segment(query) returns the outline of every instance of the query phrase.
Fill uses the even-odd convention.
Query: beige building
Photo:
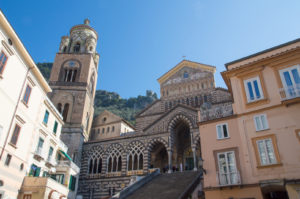
[[[199,125],[202,153],[206,173],[204,177],[204,183],[205,199],[211,199],[246,198],[283,199],[287,198],[296,199],[300,197],[300,126],[299,122],[300,114],[300,39],[295,40],[226,64],[226,71],[222,75],[233,97],[233,114],[229,116],[224,116],[217,119],[206,117],[204,113],[200,111],[200,120]]]
[[[62,117],[50,100],[46,98],[41,109],[39,117],[39,125],[33,135],[33,142],[31,146],[31,152],[29,156],[27,174],[22,184],[22,186],[19,192],[19,199],[29,197],[33,199],[50,198],[68,198],[73,199],[76,197],[77,185],[80,168],[74,164],[72,160],[67,154],[68,148],[60,139],[61,129],[63,122]]]
[[[104,110],[101,114],[94,118],[92,127],[91,131],[91,136],[90,140],[99,140],[116,137],[124,135],[128,133],[133,132],[135,131],[134,127],[128,122],[122,118],[106,110]]]
[[[38,125],[37,121],[40,115],[42,104],[46,98],[46,93],[51,91],[50,88],[27,51],[2,12],[0,10],[0,97],[1,101],[0,106],[1,113],[0,118],[0,198],[7,198],[16,199],[27,169],[29,156],[33,140],[32,138]]]
[[[0,117],[0,198],[10,199],[23,198],[51,198],[48,193],[43,191],[44,190],[55,192],[62,196],[71,198],[75,198],[76,186],[78,179],[79,168],[69,160],[64,161],[68,148],[64,145],[60,139],[60,134],[63,123],[62,117],[48,98],[47,94],[51,89],[13,29],[1,11],[0,12],[0,96],[1,101],[0,108],[1,112]],[[64,175],[65,179],[58,183],[57,175]],[[60,153],[62,157],[57,161]]]

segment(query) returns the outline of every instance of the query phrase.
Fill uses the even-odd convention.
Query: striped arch
[[[147,149],[148,152],[152,151],[153,147],[158,143],[160,143],[164,145],[167,150],[168,146],[168,142],[162,138],[158,137],[158,138],[151,139],[148,144]]]
[[[194,137],[193,142],[193,144],[197,147],[195,148],[200,148],[200,137],[199,133]]]
[[[168,130],[169,132],[173,132],[172,131],[178,123],[178,122],[183,121],[189,126],[190,130],[194,128],[193,125],[193,121],[190,117],[180,113],[181,114],[178,114],[172,118],[170,122],[169,121]]]

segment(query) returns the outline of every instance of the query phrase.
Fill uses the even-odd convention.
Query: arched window
[[[110,130],[110,127],[107,127],[107,132],[111,131]]]
[[[62,113],[62,104],[60,103],[58,103],[57,108],[58,112],[61,113]]]
[[[95,147],[91,149],[89,153],[90,153],[89,157],[88,166],[88,173],[90,174],[94,174],[101,173],[102,171],[102,160],[103,152],[101,148],[99,147]]]
[[[63,51],[65,54],[67,50],[67,46],[64,46]]]
[[[80,52],[80,43],[78,42],[74,45],[73,50],[73,52],[78,53],[76,52]]]
[[[144,150],[144,146],[141,142],[135,141],[129,145],[129,149],[127,159],[127,169],[128,171],[135,170],[142,170],[143,168],[143,160],[144,156],[143,152]]]
[[[189,102],[189,98],[186,98],[186,104],[189,105],[190,103]]]
[[[107,169],[107,171],[108,173],[113,172],[120,172],[122,167],[122,152],[121,154],[122,149],[121,145],[117,144],[114,144],[110,146],[108,150]]]
[[[93,95],[94,87],[94,76],[95,76],[93,72],[93,75],[91,77],[89,87],[90,93],[92,93]]]
[[[189,74],[185,71],[183,75],[184,78],[188,78],[189,76]]]
[[[67,82],[74,82],[76,81],[77,69],[65,69],[64,81]]]
[[[64,106],[63,111],[63,116],[62,114],[63,118],[63,121],[66,122],[68,114],[69,106],[69,105],[67,102]]]
[[[87,112],[86,121],[86,127],[85,125],[87,131],[89,127],[89,114]]]
[[[169,107],[171,110],[172,106],[172,102],[169,102]]]
[[[112,126],[112,132],[114,132],[115,128],[116,127]]]

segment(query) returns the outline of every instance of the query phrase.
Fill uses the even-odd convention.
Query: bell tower
[[[97,32],[90,26],[90,22],[87,18],[83,24],[73,26],[70,31],[70,36],[62,36],[59,51],[56,55],[53,65],[50,78],[49,83],[53,91],[48,95],[63,117],[65,123],[62,129],[62,133],[61,138],[68,147],[68,153],[75,163],[80,166],[80,162],[83,142],[88,140],[94,111],[94,101],[98,70],[99,55],[96,51],[98,36]]]

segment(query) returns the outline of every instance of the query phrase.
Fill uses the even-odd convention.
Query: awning
[[[61,150],[59,151],[67,158],[71,161],[72,161],[72,159],[68,154]]]

